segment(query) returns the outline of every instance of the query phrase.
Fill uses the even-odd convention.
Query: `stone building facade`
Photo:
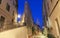
[[[12,24],[16,22],[17,22],[17,0],[0,0],[0,30],[4,30],[9,29],[12,27],[14,26]]]

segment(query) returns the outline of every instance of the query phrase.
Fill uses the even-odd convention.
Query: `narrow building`
[[[29,5],[28,1],[25,1],[23,14],[21,18],[20,25],[23,26],[27,26],[28,34],[29,38],[32,34],[32,29],[33,23],[31,11]]]

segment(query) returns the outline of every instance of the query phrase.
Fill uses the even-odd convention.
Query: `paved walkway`
[[[27,38],[27,29],[24,25],[24,27],[16,28],[11,30],[5,31],[0,33],[0,38]]]

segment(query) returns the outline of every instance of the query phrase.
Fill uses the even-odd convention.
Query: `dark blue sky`
[[[42,17],[42,0],[28,0],[30,8],[32,13],[32,17],[33,17],[35,24],[37,20],[38,19],[40,23],[39,24],[41,29],[42,27],[42,22],[43,24]],[[22,15],[24,10],[24,6],[25,0],[18,0],[18,14],[21,14]]]

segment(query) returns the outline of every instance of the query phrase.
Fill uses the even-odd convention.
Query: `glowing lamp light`
[[[21,18],[21,16],[22,15],[18,14],[18,18]]]

